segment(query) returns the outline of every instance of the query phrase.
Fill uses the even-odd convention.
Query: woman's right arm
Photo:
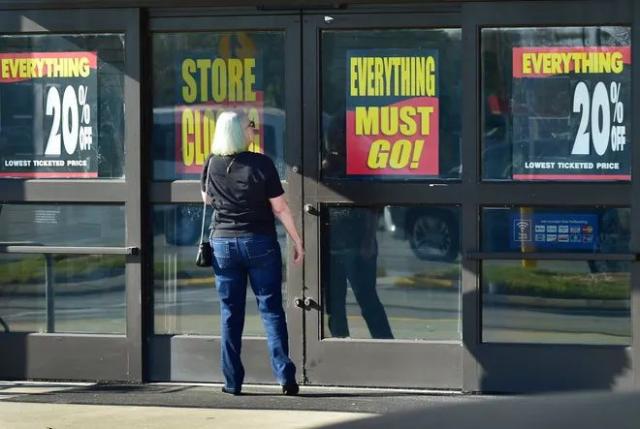
[[[294,243],[294,263],[299,264],[303,261],[304,253],[303,242],[296,228],[291,211],[283,194],[277,197],[269,199],[274,215],[280,220]]]

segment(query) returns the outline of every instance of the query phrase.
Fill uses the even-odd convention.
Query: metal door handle
[[[304,207],[305,212],[309,214],[315,216],[317,216],[321,213],[311,204],[305,204]]]
[[[318,302],[313,298],[312,297],[308,297],[303,300],[302,298],[296,297],[293,302],[295,306],[304,310],[314,309],[319,310],[320,306]]]
[[[307,297],[306,299],[305,297],[304,304],[306,309],[314,309],[319,310],[320,308],[320,306],[316,300],[311,297]]]

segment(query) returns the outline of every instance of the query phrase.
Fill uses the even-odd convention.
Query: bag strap
[[[206,201],[203,204],[202,222],[201,231],[201,238],[200,243],[204,242],[205,221],[206,215],[206,208],[207,206]],[[207,177],[205,177],[205,192],[208,198],[208,177],[211,167],[211,161],[213,157],[212,155],[208,161],[207,173]],[[235,155],[228,165],[226,169],[227,176],[228,175],[233,164],[235,160]]]
[[[203,203],[202,219],[201,234],[201,238],[200,242],[203,243],[204,241],[205,222],[206,218],[206,210],[207,206],[206,199]],[[211,158],[209,158],[209,160],[207,170],[207,177],[205,177],[205,195],[206,193],[208,199],[208,176],[210,171],[211,165]]]

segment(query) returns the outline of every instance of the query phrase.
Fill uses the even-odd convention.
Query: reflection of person
[[[346,312],[346,295],[348,282],[360,307],[372,338],[379,339],[389,339],[393,337],[386,313],[376,291],[377,261],[377,245],[376,234],[378,215],[376,209],[356,207],[332,208],[329,215],[330,229],[329,236],[330,248],[329,263],[327,275],[328,281],[325,285],[329,331],[333,337],[349,337],[349,331]]]
[[[245,315],[247,275],[257,300],[260,313],[265,327],[273,372],[282,388],[284,394],[293,395],[298,394],[298,386],[295,379],[295,367],[288,355],[288,335],[281,294],[282,272],[281,253],[275,230],[274,215],[281,221],[294,242],[294,263],[301,264],[303,256],[302,241],[297,231],[273,162],[264,155],[246,151],[255,133],[254,125],[243,113],[223,112],[217,120],[211,151],[212,155],[208,158],[201,178],[202,200],[213,202],[214,213],[211,243],[214,255],[213,265],[221,309],[221,351],[222,369],[225,381],[222,391],[226,393],[240,394],[244,377],[244,370],[241,360],[241,340]]]

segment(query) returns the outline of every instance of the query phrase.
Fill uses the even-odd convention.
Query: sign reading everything
[[[371,49],[367,50],[348,50],[347,55],[346,133],[347,175],[371,175],[376,176],[395,175],[414,176],[418,175],[437,176],[439,172],[439,125],[438,50]]]
[[[513,48],[513,96],[512,105],[513,127],[513,180],[630,180],[630,73],[631,55],[629,46],[604,47],[523,47]]]
[[[97,135],[97,52],[30,52],[26,53],[0,53],[0,177],[29,178],[94,178],[98,176]]]

